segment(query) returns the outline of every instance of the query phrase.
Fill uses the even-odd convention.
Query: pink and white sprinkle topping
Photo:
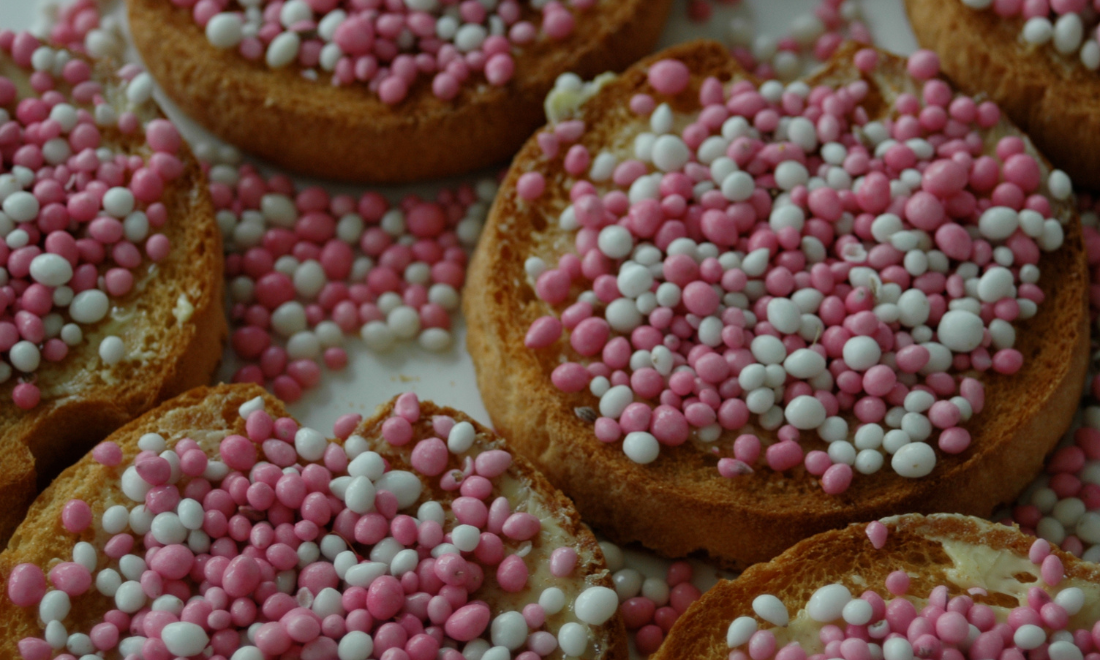
[[[1021,42],[1032,47],[1053,49],[1059,56],[1079,61],[1086,69],[1093,71],[1100,69],[1100,45],[1097,31],[1100,25],[1097,11],[1100,7],[1092,0],[1031,0],[1023,1],[959,0],[965,7],[992,12],[1002,19],[1021,22],[1020,37]]]
[[[583,20],[585,11],[597,4],[597,0],[581,0],[540,2],[456,0],[267,0],[237,4],[222,0],[173,0],[174,5],[189,10],[211,45],[219,49],[234,50],[247,60],[262,62],[271,68],[298,66],[305,77],[316,79],[323,75],[335,85],[365,84],[385,103],[393,106],[404,100],[415,86],[430,84],[431,93],[443,100],[453,100],[464,86],[482,79],[495,86],[506,85],[515,74],[514,52],[541,40],[562,41],[574,33],[576,20]]]
[[[470,453],[473,425],[440,415],[424,420],[415,394],[399,397],[392,414],[380,427],[359,429],[398,449],[412,443],[403,429],[416,425],[418,441],[392,465],[362,436],[351,433],[339,444],[289,418],[272,418],[259,397],[240,406],[246,434],[227,434],[218,442],[146,434],[138,440],[139,454],[118,473],[125,503],[112,505],[93,517],[88,503],[72,499],[60,515],[66,533],[78,534],[92,524],[105,544],[76,543],[72,561],[57,562],[46,575],[36,564],[19,564],[9,575],[6,592],[16,606],[37,608],[45,630],[18,643],[24,660],[46,660],[60,644],[82,655],[105,652],[128,658],[203,657],[242,660],[280,656],[345,660],[455,660],[499,646],[514,660],[536,660],[560,649],[569,656],[584,654],[592,626],[602,626],[619,609],[616,591],[587,583],[578,572],[577,547],[550,545],[568,540],[543,526],[554,518],[532,516],[532,501],[507,498],[511,453],[483,446]],[[67,631],[71,601],[94,590],[115,604],[89,631]],[[103,445],[92,456],[109,467],[116,465],[117,445]],[[441,501],[431,498],[426,483],[452,494]],[[554,564],[546,573],[536,562],[539,556]]]
[[[23,69],[34,94],[21,96],[15,81],[0,75],[0,350],[0,383],[16,378],[11,397],[21,409],[35,408],[43,397],[34,376],[43,364],[63,361],[71,349],[85,342],[85,331],[92,330],[142,281],[142,266],[165,260],[172,246],[161,230],[169,216],[161,199],[167,186],[182,175],[181,140],[175,126],[163,119],[140,119],[132,110],[121,111],[105,100],[106,89],[92,77],[92,65],[63,49],[49,47],[30,34],[1,31],[0,57]],[[119,71],[121,90],[134,110],[147,114],[153,84],[148,75],[127,66]],[[98,349],[103,366],[113,366],[128,357],[127,348],[118,336],[102,337]],[[112,133],[144,135],[144,148],[125,152],[112,147]]]
[[[566,393],[587,389],[600,400],[594,434],[604,443],[620,442],[626,455],[640,464],[657,460],[661,448],[693,441],[719,455],[719,472],[730,477],[751,473],[755,462],[781,472],[803,464],[828,494],[845,493],[854,478],[888,466],[904,478],[930,475],[940,455],[966,452],[971,438],[964,424],[984,407],[983,374],[1014,375],[1023,365],[1012,322],[1033,316],[1045,296],[1038,286],[1040,255],[1062,246],[1070,184],[1064,173],[1046,171],[1021,137],[1002,137],[987,156],[985,135],[1001,121],[997,106],[954,93],[937,75],[938,58],[920,50],[907,63],[919,93],[898,94],[886,118],[871,121],[861,103],[869,91],[863,79],[835,88],[738,81],[727,87],[710,78],[698,85],[699,112],[677,117],[663,98],[687,92],[686,66],[673,60],[657,61],[648,72],[652,93],[640,92],[629,104],[638,119],[632,150],[592,153],[580,141],[585,124],[576,118],[559,124],[538,139],[547,161],[566,151],[562,167],[573,178],[559,227],[574,234],[576,252],[563,255],[555,266],[532,258],[525,265],[536,295],[554,311],[532,324],[525,343],[533,350],[565,350],[572,358],[550,374],[554,385]],[[808,432],[828,442],[828,451],[805,451],[799,441]],[[860,70],[872,72],[880,58],[866,49],[854,55]],[[776,433],[777,441],[762,451],[752,427]],[[730,452],[710,443],[742,429]],[[519,195],[529,201],[545,192],[528,182]]]

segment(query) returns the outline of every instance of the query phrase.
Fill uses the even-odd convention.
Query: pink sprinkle
[[[171,464],[164,458],[157,456],[143,456],[135,460],[135,468],[139,476],[147,483],[154,486],[159,486],[167,483],[171,477]]]
[[[220,442],[220,452],[223,460],[230,468],[244,471],[250,469],[256,462],[256,447],[252,442],[242,436],[236,435],[230,435]]]
[[[551,380],[555,387],[564,392],[577,392],[582,390],[588,386],[591,376],[586,368],[579,364],[570,362],[560,365],[554,369],[551,375]]]
[[[112,441],[105,441],[98,444],[93,450],[93,459],[97,462],[105,466],[112,467],[118,466],[121,462],[123,457],[121,449],[117,444]]]
[[[499,53],[490,57],[486,63],[485,70],[486,78],[490,84],[498,86],[504,85],[512,79],[515,69],[515,64],[513,59],[510,54],[504,53]]]
[[[334,435],[343,440],[347,439],[362,420],[362,416],[358,414],[346,414],[338,418],[334,424]]]
[[[886,586],[888,591],[892,594],[899,596],[903,595],[907,592],[911,578],[903,571],[899,570],[890,573],[886,579]]]
[[[1029,550],[1029,558],[1031,562],[1038,565],[1043,563],[1047,557],[1051,555],[1051,545],[1047,540],[1039,538],[1034,541]]]
[[[149,567],[164,578],[175,580],[183,579],[190,571],[194,561],[194,556],[191,550],[185,546],[178,544],[174,544],[165,547],[159,548],[149,561]],[[223,583],[226,578],[223,574]]]
[[[546,188],[546,183],[542,174],[538,172],[527,172],[519,177],[516,186],[517,191],[521,198],[528,201],[532,201],[540,197],[544,192]]]
[[[750,638],[748,643],[749,657],[753,660],[765,660],[773,656],[776,650],[776,640],[774,634],[769,630],[757,630]]]
[[[620,611],[627,629],[632,631],[641,628],[651,622],[656,608],[653,602],[647,598],[638,596],[627,600],[620,605]]]
[[[943,642],[951,644],[957,644],[965,640],[969,632],[969,623],[964,615],[958,612],[947,611],[937,619],[935,625],[935,631],[938,636]]]
[[[655,653],[662,643],[664,638],[664,632],[660,626],[651,624],[643,627],[637,632],[635,640],[639,652],[645,655]]]
[[[802,462],[803,452],[798,443],[790,441],[782,441],[768,447],[765,453],[768,464],[770,468],[776,471],[784,471],[792,468]]]
[[[182,140],[175,126],[169,121],[162,119],[156,119],[147,124],[146,129],[146,138],[150,147],[156,151],[165,153],[174,154],[179,151],[182,144]]]
[[[563,9],[551,10],[548,8],[544,14],[542,26],[547,35],[556,40],[562,40],[568,37],[574,31],[575,25],[575,21],[571,13]]]
[[[656,107],[656,102],[652,97],[646,94],[636,94],[631,99],[629,103],[629,107],[634,114],[644,116],[649,115]]]
[[[854,62],[859,70],[864,73],[869,73],[877,66],[878,60],[878,51],[869,48],[858,51],[855,55]]]
[[[92,512],[90,507],[84,500],[78,499],[72,499],[67,502],[63,508],[61,516],[63,524],[68,532],[77,533],[84,531],[89,526],[92,521]]]
[[[390,444],[394,446],[402,446],[409,443],[412,440],[414,433],[413,427],[406,418],[399,416],[395,416],[387,419],[382,426],[382,437]]]
[[[551,553],[550,562],[550,573],[556,577],[566,577],[572,573],[575,567],[577,559],[577,552],[572,548],[563,546],[556,549]]]
[[[411,465],[420,473],[429,476],[438,476],[446,469],[449,456],[447,446],[440,438],[427,438],[417,443],[411,455]]]
[[[888,535],[888,529],[885,525],[878,521],[873,521],[866,526],[866,533],[872,544],[875,549],[881,549],[886,543]]]
[[[488,626],[491,615],[489,608],[482,603],[476,602],[460,607],[448,618],[444,626],[447,636],[460,642],[467,642],[479,636]],[[513,555],[507,559],[520,559]]]
[[[420,415],[420,407],[418,398],[415,393],[404,393],[398,397],[394,405],[394,414],[407,420],[410,424],[419,421]]]
[[[1051,586],[1056,586],[1062,579],[1064,575],[1064,570],[1062,562],[1060,558],[1054,554],[1050,554],[1043,559],[1041,565],[1041,576],[1044,582]]]
[[[24,410],[29,410],[37,406],[41,399],[41,393],[37,386],[31,383],[20,383],[13,388],[12,398],[14,403],[20,408]]]
[[[475,469],[479,475],[488,479],[493,479],[504,473],[512,465],[512,457],[509,452],[502,450],[490,450],[479,454],[475,460]]]
[[[940,435],[938,442],[940,449],[949,454],[957,454],[966,450],[969,446],[971,442],[971,437],[969,432],[965,429],[961,427],[953,427],[944,430]]]
[[[20,607],[28,607],[37,605],[47,591],[46,579],[41,569],[36,564],[24,563],[14,567],[8,577],[7,583],[7,590],[8,596],[12,603]]]
[[[842,493],[846,491],[850,485],[853,474],[851,467],[843,463],[837,463],[828,468],[822,477],[821,483],[823,491],[828,494],[833,495]]]
[[[50,582],[59,590],[72,597],[78,596],[84,593],[90,588],[92,581],[91,572],[84,566],[74,562],[64,562],[56,565],[50,570],[49,575]]]
[[[164,260],[168,255],[170,251],[170,242],[168,238],[162,234],[156,234],[148,239],[145,246],[146,252],[150,259],[154,262],[159,262]]]
[[[927,80],[935,77],[940,72],[940,62],[938,57],[933,51],[922,49],[915,52],[909,57],[907,67],[909,74],[920,80]]]
[[[718,470],[720,475],[727,478],[732,478],[753,473],[752,467],[743,461],[737,459],[723,458],[718,460]]]
[[[535,629],[539,628],[545,623],[546,615],[544,608],[536,603],[531,603],[524,606],[522,613],[529,628]],[[531,648],[533,646],[529,639],[528,647]]]
[[[557,341],[561,334],[562,330],[562,322],[555,317],[551,316],[543,316],[533,322],[525,338],[525,346],[533,349],[544,348],[552,345]]]
[[[512,593],[516,593],[522,590],[526,585],[529,573],[523,559],[516,555],[510,555],[503,560],[498,567],[496,574],[497,580],[500,586],[505,592]]]
[[[577,352],[583,356],[590,357],[600,352],[607,341],[610,331],[610,325],[603,318],[588,318],[579,323],[570,336],[570,343]]]
[[[648,82],[659,93],[669,95],[676,95],[686,90],[690,82],[690,71],[685,64],[677,60],[661,60],[651,66],[648,73]]]
[[[523,512],[512,513],[505,521],[502,530],[505,536],[511,539],[519,541],[526,541],[538,535],[541,530],[541,523],[539,519],[531,514]]]

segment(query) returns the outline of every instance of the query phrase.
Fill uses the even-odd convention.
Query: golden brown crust
[[[241,405],[259,396],[264,400],[264,409],[274,417],[290,416],[282,403],[257,385],[240,384],[196,388],[163,404],[125,425],[109,437],[123,449],[123,463],[118,467],[106,467],[96,462],[89,453],[65,471],[36,499],[0,557],[0,585],[4,585],[13,568],[20,563],[34,563],[47,571],[54,562],[69,560],[75,542],[86,541],[101,547],[108,537],[102,531],[96,536],[97,523],[81,534],[70,533],[61,525],[61,510],[70,499],[78,498],[90,503],[95,521],[99,521],[105,509],[114,504],[133,504],[121,491],[120,476],[138,453],[137,440],[145,433],[163,434],[170,448],[184,435],[197,439],[208,453],[215,451],[221,438],[230,433],[245,434],[245,422],[238,413]],[[584,523],[570,501],[523,458],[517,455],[508,473],[528,486],[531,500],[538,500],[567,534],[575,538],[580,560],[571,579],[583,579],[586,585],[613,586],[595,537]],[[6,586],[0,592],[0,658],[18,658],[17,643],[21,638],[42,635],[36,608],[17,607],[8,599]],[[381,424],[392,415],[393,400],[358,425],[353,433],[361,436],[396,469],[407,469],[413,443],[398,449],[381,440]],[[415,438],[432,437],[431,422],[434,415],[444,415],[473,424],[479,436],[470,456],[489,449],[508,449],[503,440],[461,412],[422,401],[420,422],[415,425]],[[619,613],[605,624],[592,629],[593,644],[599,660],[628,660],[627,636]],[[70,631],[88,631],[115,602],[93,590],[72,600],[72,612],[64,622]],[[422,478],[432,498],[447,503],[458,494],[441,490],[436,480]],[[450,468],[461,468],[461,459],[450,454]]]
[[[98,345],[111,321],[84,328],[84,342],[72,348],[61,363],[43,362],[36,374],[36,382],[43,394],[41,404],[27,412],[9,403],[16,378],[0,386],[0,497],[7,504],[0,513],[0,543],[4,543],[18,524],[37,491],[46,486],[57,473],[118,427],[163,401],[196,386],[209,383],[221,359],[223,342],[228,332],[223,307],[223,261],[221,240],[203,172],[184,145],[185,172],[167,187],[161,199],[168,211],[168,222],[161,231],[172,242],[169,256],[157,265],[143,264],[154,273],[145,284],[113,304],[111,315],[121,320],[111,332],[121,337],[130,353],[142,351],[142,360],[127,358],[113,367],[106,367],[99,358]],[[183,294],[193,308],[189,319],[181,322],[174,313]],[[108,139],[121,138],[106,131]]]
[[[543,121],[542,103],[557,76],[569,70],[587,78],[609,70],[621,70],[652,49],[664,24],[672,0],[605,0],[579,16],[573,35],[558,43],[542,37],[516,55],[516,72],[511,82],[501,87],[468,83],[452,102],[435,98],[427,78],[422,77],[410,91],[409,98],[392,108],[361,84],[333,87],[324,75],[320,81],[306,80],[294,66],[272,71],[264,62],[249,62],[234,51],[214,49],[186,9],[177,8],[167,0],[127,0],[130,25],[135,44],[158,82],[187,114],[224,139],[279,166],[307,175],[348,181],[398,183],[459,174],[506,161]]]
[[[1100,189],[1100,115],[1096,111],[1097,99],[1100,95],[1100,74],[1085,67],[1076,56],[1062,56],[1050,44],[1034,47],[1022,46],[1019,36],[1024,23],[1022,18],[1002,19],[991,10],[978,11],[966,7],[958,0],[905,0],[913,29],[921,46],[933,50],[939,55],[943,71],[966,91],[987,93],[1057,166],[1067,172],[1075,184],[1093,190]]]
[[[547,165],[533,140],[520,152],[502,187],[471,264],[463,305],[469,331],[467,344],[477,369],[479,389],[496,428],[574,500],[586,521],[619,543],[637,542],[671,557],[703,552],[727,566],[740,567],[771,558],[800,539],[853,522],[899,513],[949,511],[984,516],[1019,493],[1041,469],[1042,458],[1067,428],[1081,392],[1088,349],[1086,305],[1087,272],[1077,218],[1067,225],[1065,247],[1041,258],[1042,282],[1047,297],[1036,317],[1017,326],[1017,348],[1026,357],[1023,369],[1014,377],[986,376],[986,409],[966,425],[974,442],[961,456],[941,456],[932,476],[914,480],[900,478],[889,469],[857,477],[844,495],[824,497],[817,482],[801,466],[781,475],[766,468],[730,481],[717,474],[716,457],[687,443],[679,447],[662,447],[660,459],[644,467],[625,457],[619,444],[604,445],[595,439],[591,424],[577,417],[575,407],[597,405],[590,393],[563,394],[551,384],[549,374],[562,358],[574,359],[565,340],[551,348],[535,351],[524,348],[524,335],[531,322],[551,311],[534,293],[524,271],[524,260],[536,250],[551,264],[563,250],[572,250],[573,239],[550,225],[565,204],[568,183],[558,159]],[[685,108],[695,108],[698,86],[707,74],[725,81],[746,75],[717,43],[703,42],[679,46],[640,62],[583,107],[588,130],[582,141],[595,153],[614,136],[619,143],[633,138],[620,134],[629,117],[624,107],[636,90],[654,93],[646,81],[645,68],[654,60],[671,56],[685,62],[694,73],[692,86],[671,102]],[[514,188],[519,175],[536,167],[549,172],[547,193],[534,205],[519,206]],[[871,82],[872,94],[897,95],[892,86],[901,86],[904,61],[885,58]],[[837,59],[816,81],[851,80],[853,68]],[[822,440],[804,438],[803,450],[824,449]],[[850,58],[854,51],[846,48],[839,57]]]
[[[805,605],[815,590],[832,583],[843,583],[855,596],[870,588],[885,597],[889,595],[883,585],[888,574],[903,569],[910,577],[909,597],[926,598],[935,586],[948,585],[951,597],[958,595],[971,585],[955,585],[950,573],[956,566],[941,544],[944,540],[1009,552],[1026,560],[1034,539],[1015,528],[969,517],[950,515],[905,515],[885,522],[889,529],[886,546],[876,550],[866,536],[866,523],[853,524],[844,529],[826,532],[800,542],[772,561],[752,566],[734,581],[722,581],[696,601],[678,620],[653,660],[727,658],[730,652],[726,642],[726,633],[730,623],[739,616],[754,616],[752,600],[762,594],[775,595],[786,604],[792,616]],[[1063,561],[1066,579],[1096,583],[1100,580],[1100,567],[1056,548],[1052,551]],[[979,603],[1005,605],[994,592],[988,597],[974,596]]]

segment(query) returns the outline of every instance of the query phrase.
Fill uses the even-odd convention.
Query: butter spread
[[[173,315],[181,325],[189,321],[194,312],[194,307],[190,302],[186,294],[181,294],[177,300],[176,305],[173,311]]]
[[[944,570],[945,578],[964,591],[979,586],[991,594],[1000,593],[1016,599],[1020,605],[1026,605],[1028,589],[1041,585],[1053,596],[1063,590],[1073,587],[1081,589],[1085,597],[1085,606],[1070,619],[1067,629],[1090,628],[1100,617],[1100,586],[1086,581],[1065,578],[1054,588],[1046,587],[1040,577],[1040,567],[1029,560],[1012,552],[943,538],[936,538],[954,565]],[[808,654],[823,653],[824,647],[818,635],[825,624],[812,619],[804,607],[791,617],[790,623],[784,628],[770,628],[780,648],[793,641],[797,641]],[[1005,622],[1011,608],[990,605],[1000,622]],[[927,604],[927,599],[906,596],[919,610]],[[874,591],[889,600],[890,596],[883,585],[872,585]],[[1022,581],[1016,577],[1025,574],[1033,576],[1033,581]],[[851,581],[863,583],[862,579]]]
[[[574,116],[581,106],[597,94],[602,87],[616,78],[615,74],[609,72],[600,75],[588,82],[581,82],[574,76],[560,76],[556,82],[555,86],[548,95],[544,104],[545,113],[550,123],[554,124]]]

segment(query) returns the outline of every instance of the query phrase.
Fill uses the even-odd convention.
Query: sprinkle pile
[[[780,38],[756,30],[750,17],[738,15],[729,21],[728,36],[732,54],[740,64],[760,78],[771,79],[792,80],[805,72],[807,65],[815,65],[828,60],[845,39],[868,45],[872,44],[870,31],[862,21],[859,4],[851,0],[821,0],[812,11],[796,15],[791,21],[789,34]],[[688,5],[689,16],[693,21],[702,22],[711,20],[713,12],[712,5],[706,0],[692,0]],[[712,0],[717,4],[740,4],[741,0]]]
[[[1100,44],[1097,33],[1100,21],[1097,14],[1100,4],[1091,0],[958,0],[971,9],[993,11],[999,18],[1024,21],[1020,34],[1021,43],[1036,47],[1050,46],[1061,56],[1072,60],[1077,60],[1086,68],[1093,71],[1100,69]]]
[[[600,543],[609,567],[613,572],[613,579],[619,600],[619,609],[627,629],[633,636],[635,647],[641,655],[653,654],[659,647],[677,619],[701,596],[701,592],[691,582],[694,570],[687,561],[677,561],[670,565],[664,579],[657,577],[645,577],[637,570],[625,564],[621,550],[609,543]]]
[[[755,30],[751,21],[741,17],[731,20],[729,34],[733,47],[730,52],[744,67],[760,77],[791,80],[805,71],[805,55],[814,64],[827,61],[846,39],[867,45],[873,44],[870,31],[862,21],[859,5],[851,0],[821,0],[812,12],[798,15],[791,22],[789,35],[779,38]]]
[[[118,20],[110,15],[102,15],[99,0],[75,0],[61,5],[49,5],[43,9],[49,12],[49,39],[52,43],[61,45],[73,52],[96,58],[114,57],[121,60],[125,53],[125,38]]]
[[[475,245],[497,185],[492,179],[441,191],[434,202],[409,195],[393,207],[382,195],[372,191],[359,197],[332,195],[319,186],[297,190],[287,175],[264,178],[252,166],[220,164],[208,167],[210,187],[227,251],[226,273],[231,304],[232,348],[247,364],[234,375],[235,382],[271,383],[276,396],[291,403],[320,381],[320,361],[333,370],[342,368],[349,360],[342,346],[345,333],[359,333],[369,349],[383,353],[403,340],[415,339],[426,351],[444,351],[452,345],[450,314],[458,309],[470,249]]]
[[[144,276],[143,264],[162,261],[170,252],[170,240],[159,231],[169,219],[161,198],[166,186],[182,174],[184,166],[179,157],[182,140],[174,125],[151,112],[152,80],[132,66],[120,70],[122,102],[117,106],[104,100],[105,87],[92,78],[91,65],[66,51],[43,45],[29,33],[0,32],[0,56],[25,69],[36,96],[19,98],[15,82],[0,76],[0,284],[0,384],[16,376],[20,381],[12,390],[12,401],[22,409],[34,408],[42,398],[34,377],[42,363],[63,361],[71,348],[84,342],[84,330],[104,319],[116,302],[125,298]],[[103,337],[98,348],[103,364],[111,366],[126,358],[127,350],[119,336]],[[143,135],[143,146],[119,150],[111,144],[132,140]]]
[[[547,1],[407,0],[223,0],[172,0],[175,5],[189,11],[212,45],[221,49],[233,49],[245,58],[275,69],[295,65],[309,78],[317,79],[322,71],[334,85],[366,84],[386,104],[395,105],[404,100],[421,79],[430,78],[432,94],[446,101],[457,96],[464,85],[483,80],[495,86],[505,85],[515,74],[513,51],[541,39],[560,41],[570,36],[584,11],[595,6],[599,0]]]
[[[911,577],[903,570],[894,571],[885,579],[885,597],[872,588],[855,598],[844,584],[834,583],[817,589],[805,605],[805,613],[819,631],[816,640],[793,641],[780,647],[776,636],[792,621],[786,606],[776,595],[759,595],[751,603],[756,616],[777,628],[758,629],[757,619],[748,615],[735,619],[728,628],[727,641],[731,649],[729,660],[822,660],[826,658],[904,660],[927,658],[986,660],[1036,658],[1055,660],[1078,660],[1095,656],[1100,643],[1100,627],[1069,629],[1070,619],[1085,607],[1086,593],[1079,587],[1065,585],[1063,563],[1044,540],[1037,540],[1030,549],[1029,558],[1035,566],[1033,586],[1020,585],[1021,604],[1001,612],[980,600],[988,594],[983,586],[971,587],[966,593],[949,597],[949,586],[937,585],[925,599],[907,595]],[[876,548],[886,541],[887,527],[878,523],[879,539]],[[1006,576],[1006,584],[1014,588],[1018,583]]]
[[[1038,286],[1040,254],[1061,247],[1065,217],[1051,206],[1073,194],[1068,176],[1058,170],[1046,174],[1020,137],[1002,137],[987,156],[983,136],[1001,120],[997,105],[956,94],[937,76],[938,58],[921,50],[908,60],[908,71],[922,89],[893,98],[890,116],[872,121],[860,105],[869,87],[860,79],[838,89],[740,81],[726,89],[714,78],[701,84],[699,113],[678,117],[661,99],[687,90],[691,72],[678,60],[653,64],[647,78],[656,95],[637,94],[629,109],[648,125],[634,136],[632,153],[592,152],[578,142],[586,127],[579,119],[563,121],[538,137],[547,161],[562,154],[561,165],[570,178],[570,202],[558,218],[561,230],[575,233],[576,253],[563,254],[555,265],[533,256],[524,264],[536,295],[555,311],[531,324],[524,343],[533,351],[557,347],[565,329],[572,359],[554,369],[550,379],[563,392],[589,391],[600,399],[594,434],[643,465],[657,459],[663,446],[715,442],[724,432],[749,429],[750,419],[779,438],[767,447],[752,433],[743,433],[717,467],[724,476],[735,477],[763,464],[778,472],[803,464],[830,495],[846,491],[855,473],[873,474],[887,464],[902,477],[926,477],[941,453],[961,453],[971,444],[964,423],[984,407],[984,386],[968,373],[1013,374],[1022,366],[1012,321],[1032,317],[1045,296]],[[534,170],[519,177],[516,194],[519,205],[538,202],[547,189],[544,174]],[[829,442],[828,451],[804,451],[798,440],[809,431]],[[873,72],[879,55],[868,48],[853,56],[859,70]]]
[[[1089,369],[1090,381],[1078,418],[1073,427],[1046,463],[1044,473],[1022,494],[1014,507],[1001,515],[994,515],[994,519],[1017,523],[1023,531],[1036,535],[1072,554],[1090,561],[1100,561],[1100,404],[1100,374],[1097,370],[1096,351],[1100,344],[1100,336],[1095,324],[1100,307],[1100,235],[1096,204],[1086,192],[1080,195],[1085,244],[1089,261],[1091,286],[1090,309],[1093,323],[1092,338],[1093,357]]]
[[[76,534],[92,526],[110,538],[103,547],[77,542],[71,561],[58,562],[46,575],[38,565],[24,563],[14,568],[7,583],[8,595],[17,606],[38,608],[44,636],[24,638],[18,645],[24,660],[44,660],[63,648],[76,657],[116,650],[124,657],[163,658],[201,656],[219,660],[257,660],[277,656],[350,660],[460,660],[465,657],[536,660],[560,649],[568,656],[582,655],[590,645],[590,626],[600,626],[615,614],[618,602],[613,589],[587,585],[585,561],[557,525],[556,513],[540,507],[509,472],[512,456],[479,440],[471,423],[440,415],[423,419],[416,396],[399,396],[388,419],[364,433],[379,433],[380,441],[354,435],[359,416],[342,417],[335,426],[345,443],[330,442],[316,431],[268,414],[260,397],[240,406],[247,435],[227,435],[204,446],[185,436],[173,442],[153,432],[141,437],[133,464],[122,467],[122,449],[111,441],[100,444],[92,454],[101,465],[121,468],[121,490],[130,503],[110,506],[97,518],[87,502],[71,499],[60,514],[66,531]],[[115,604],[89,631],[69,631],[65,624],[72,599],[95,588]],[[424,488],[433,483],[453,495],[436,502]],[[389,461],[370,449],[372,442],[388,442]],[[522,493],[520,502],[503,496]]]

